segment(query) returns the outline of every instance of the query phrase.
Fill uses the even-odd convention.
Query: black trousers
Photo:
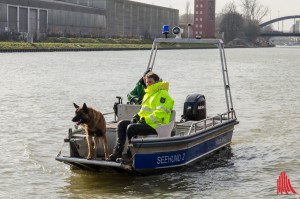
[[[117,129],[118,137],[117,144],[121,145],[122,147],[125,143],[126,139],[126,134],[128,138],[128,142],[131,143],[131,138],[136,136],[139,135],[157,135],[157,133],[155,129],[148,125],[143,123],[133,123],[132,125],[130,120],[123,120],[119,122]]]

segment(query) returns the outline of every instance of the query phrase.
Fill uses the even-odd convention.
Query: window
[[[40,13],[40,18],[39,23],[40,21],[40,27],[39,25],[40,29],[41,34],[42,33],[46,33],[47,31],[47,11],[45,10],[41,10],[39,11]]]
[[[19,10],[19,32],[28,32],[28,8],[24,8],[20,7]]]
[[[17,7],[12,6],[8,6],[8,23],[9,31],[13,32],[17,32],[18,31],[17,28],[17,22],[18,24],[17,17]]]

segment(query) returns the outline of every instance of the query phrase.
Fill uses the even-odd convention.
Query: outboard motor
[[[190,94],[192,95],[188,95],[184,104],[184,108],[182,117],[182,121],[194,120],[197,121],[201,120],[206,118],[206,105],[205,96],[201,94]]]

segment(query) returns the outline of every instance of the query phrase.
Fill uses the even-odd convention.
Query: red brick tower
[[[210,38],[215,37],[215,6],[216,0],[194,0],[194,20],[193,33],[194,37],[200,36],[202,38]]]

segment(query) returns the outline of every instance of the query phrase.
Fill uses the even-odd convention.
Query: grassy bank
[[[150,49],[152,46],[152,40],[144,39],[126,39],[122,38],[116,39],[105,39],[97,38],[99,39],[87,38],[47,38],[37,42],[32,43],[20,42],[10,42],[4,41],[0,42],[0,49]],[[161,48],[197,48],[212,47],[211,45],[162,45]]]

